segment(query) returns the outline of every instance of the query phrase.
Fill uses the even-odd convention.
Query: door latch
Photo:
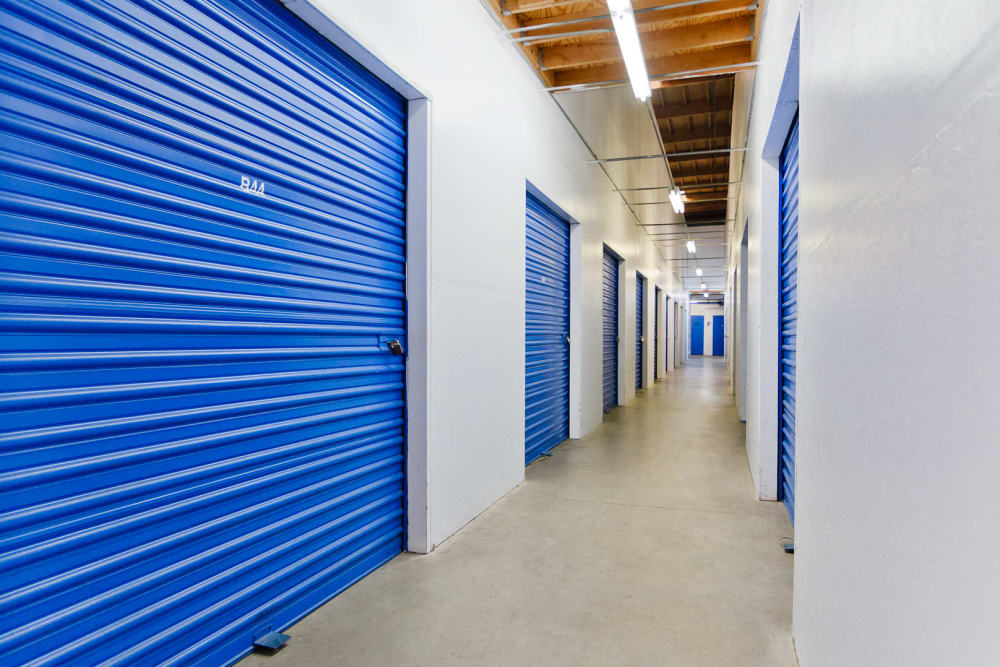
[[[379,336],[378,344],[378,348],[383,351],[388,351],[394,356],[400,356],[404,355],[404,349],[402,343],[399,338],[394,337],[391,335],[384,334]]]

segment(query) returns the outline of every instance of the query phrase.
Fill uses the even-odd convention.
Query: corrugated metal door
[[[654,358],[653,362],[654,376],[654,381],[658,379],[659,375],[658,370],[658,351],[660,310],[659,305],[661,297],[661,291],[659,287],[654,286],[654,330],[653,334],[654,340]]]
[[[779,499],[784,502],[790,517],[794,523],[795,465],[795,407],[797,324],[798,197],[798,123],[796,118],[791,128],[781,156],[780,185],[779,265],[780,271],[779,318],[780,326],[779,349],[779,474],[778,485]]]
[[[712,352],[712,356],[724,356],[725,349],[724,334],[724,315],[714,315],[712,319],[712,339],[713,343]]]
[[[635,368],[635,387],[637,390],[642,388],[643,384],[644,360],[643,352],[644,342],[644,329],[643,325],[644,307],[644,298],[645,278],[637,272],[636,277],[636,311]]]
[[[404,336],[405,100],[272,0],[27,0],[2,4],[4,89],[0,109],[3,371],[0,482],[0,648],[5,664],[221,664],[247,653],[255,638],[288,625],[401,551],[403,547],[404,365],[388,343]]]
[[[704,316],[700,315],[692,315],[690,318],[690,351],[691,355],[704,355]]]
[[[532,195],[528,193],[526,211],[525,413],[525,465],[530,463],[569,437],[569,225]]]
[[[603,391],[603,411],[607,412],[616,406],[618,402],[618,276],[618,257],[605,247],[603,255],[602,308],[602,321],[603,375],[602,379]]]

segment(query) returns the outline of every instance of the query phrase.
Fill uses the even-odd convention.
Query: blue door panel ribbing
[[[526,212],[525,410],[525,465],[530,463],[569,437],[569,225],[534,196],[528,193]]]
[[[654,377],[654,381],[659,378],[658,369],[658,350],[660,309],[659,305],[661,298],[661,292],[660,288],[654,286],[654,326],[653,330],[654,346],[654,357],[653,361]]]
[[[644,317],[644,298],[645,280],[641,274],[636,273],[636,333],[635,362],[636,366],[635,373],[635,387],[637,390],[642,388],[643,384],[644,360],[643,352],[644,342],[643,315]]]
[[[692,315],[690,318],[690,355],[703,355],[704,351],[704,315]]]
[[[779,464],[778,493],[794,524],[795,470],[795,408],[797,325],[798,202],[799,198],[798,161],[798,117],[791,128],[781,156],[780,185],[779,264],[779,427]]]
[[[618,284],[619,260],[605,247],[603,255],[602,304],[602,344],[603,356],[602,363],[603,411],[608,412],[618,404]]]
[[[724,315],[713,315],[712,326],[713,330],[712,334],[713,342],[713,347],[712,356],[724,356],[724,329]]]
[[[184,663],[225,664],[241,657],[263,633],[286,627],[401,551],[404,525],[404,357],[391,354],[389,340],[404,342],[406,101],[274,0],[14,0],[1,6],[4,90],[0,94],[0,315],[2,319],[0,475],[0,652],[10,664]]]

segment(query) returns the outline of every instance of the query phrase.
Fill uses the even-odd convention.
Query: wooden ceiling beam
[[[744,14],[750,15],[749,7],[754,4],[753,0],[721,0],[717,2],[658,11],[641,12],[635,16],[638,29],[642,31],[647,29],[675,26],[695,20],[709,21],[716,20],[723,20]],[[524,19],[522,23],[524,27],[530,27],[565,21],[582,21],[579,23],[561,25],[524,32],[525,36],[544,36],[600,27],[611,27],[610,18],[598,18],[608,16],[607,6],[603,5],[591,9],[563,14],[555,17]],[[643,10],[668,4],[669,0],[633,0],[633,10]],[[593,21],[583,21],[592,17]]]
[[[669,104],[665,106],[654,106],[654,111],[657,121],[667,121],[673,119],[706,114],[732,111],[732,99],[727,97],[717,99],[713,101],[698,101],[685,104]]]
[[[538,65],[539,57],[539,50],[537,46],[528,45],[523,43],[518,45],[523,54],[546,87],[552,87],[554,84],[554,78],[553,73],[539,69]],[[521,27],[521,23],[517,17],[508,15],[501,11],[500,4],[500,0],[488,0],[490,6],[500,21],[507,29],[511,29]]]
[[[700,24],[647,32],[640,34],[643,52],[647,59],[681,52],[749,42],[752,35],[752,17],[745,17],[722,22]],[[585,66],[600,63],[621,61],[621,50],[613,35],[598,42],[581,44],[550,46],[541,49],[541,67],[550,70]]]
[[[715,127],[670,133],[668,127],[665,133],[666,124],[661,125],[661,132],[662,140],[665,145],[696,141],[703,141],[728,140],[732,137],[727,125],[725,128]]]
[[[727,165],[723,167],[716,166],[704,167],[699,167],[692,169],[686,169],[676,168],[671,165],[671,173],[675,179],[682,179],[698,177],[712,176],[722,178],[728,178],[729,170]]]
[[[501,4],[503,14],[508,15],[542,10],[570,4],[579,4],[579,0],[507,0]],[[605,6],[604,11],[608,12]]]
[[[647,72],[651,78],[707,68],[721,68],[743,64],[749,61],[750,53],[750,42],[713,49],[647,59]],[[555,86],[563,86],[597,84],[612,81],[627,81],[628,75],[623,62],[614,64],[568,70],[555,71]]]

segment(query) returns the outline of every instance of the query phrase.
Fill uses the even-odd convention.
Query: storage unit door
[[[724,349],[725,345],[724,340],[724,315],[714,315],[712,322],[713,347],[712,352],[712,356],[724,356]]]
[[[635,361],[635,387],[637,390],[642,388],[643,380],[644,361],[643,356],[644,334],[643,327],[644,301],[644,278],[639,274],[637,274],[636,287],[636,318]]]
[[[779,267],[780,271],[779,284],[779,386],[779,472],[778,487],[779,499],[784,502],[790,517],[794,523],[795,467],[795,412],[797,305],[798,203],[798,124],[796,119],[791,129],[781,156],[780,185]]]
[[[603,411],[607,412],[616,406],[618,401],[618,258],[605,249],[603,256],[602,322],[603,326],[602,342],[603,354],[603,375],[602,379],[603,391]]]
[[[525,465],[529,464],[539,456],[569,437],[569,225],[529,193],[527,197],[526,233],[525,390]]]
[[[658,379],[658,352],[660,308],[659,309],[660,297],[660,290],[658,287],[654,287],[654,329],[653,333],[654,343],[654,358],[653,362],[654,376],[654,381]]]
[[[224,664],[249,651],[255,639],[292,623],[403,549],[404,364],[388,341],[404,342],[404,223],[405,101],[273,0],[36,0],[3,3],[4,88],[0,102],[0,200],[4,417],[0,436],[0,651],[7,664]]]
[[[691,338],[690,345],[690,351],[691,355],[703,355],[704,351],[704,316],[700,315],[692,315],[690,318],[690,334]]]

